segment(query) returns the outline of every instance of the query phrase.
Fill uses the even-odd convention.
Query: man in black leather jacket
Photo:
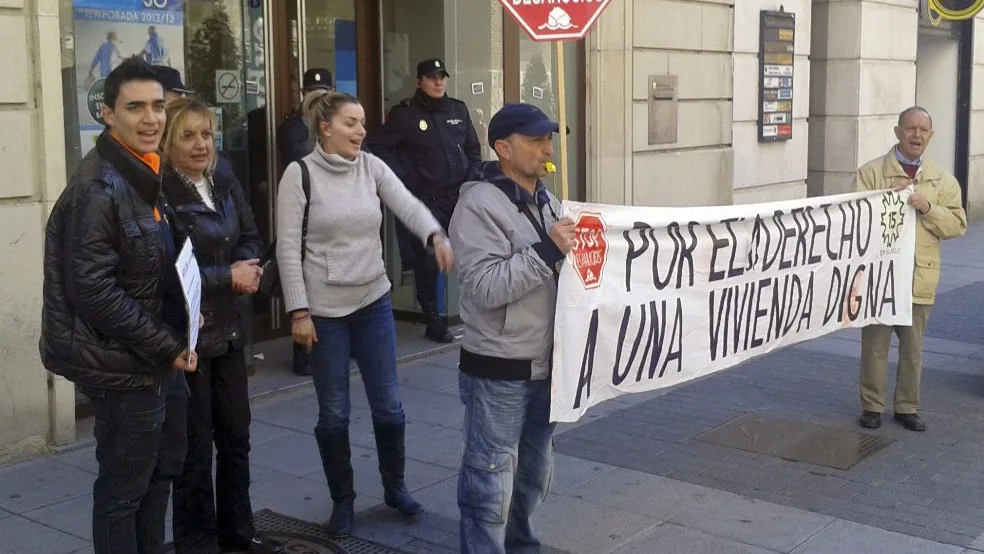
[[[457,201],[459,187],[474,174],[481,162],[481,146],[465,103],[446,94],[446,84],[449,74],[442,59],[427,59],[417,65],[418,90],[412,98],[405,99],[391,109],[386,122],[366,143],[368,150],[385,161],[412,193],[427,205],[446,232]],[[436,342],[452,342],[445,319],[439,315],[436,304],[437,264],[422,244],[397,220],[396,228],[403,269],[413,268],[418,301],[427,323],[426,336]]]
[[[97,139],[96,147],[83,159],[52,211],[46,227],[40,355],[45,368],[74,382],[90,398],[95,412],[96,457],[100,467],[93,491],[93,538],[95,554],[131,554],[160,551],[164,540],[164,523],[172,478],[181,472],[185,449],[187,391],[182,372],[196,370],[197,356],[187,350],[184,335],[188,320],[175,267],[176,251],[161,194],[160,161],[157,151],[165,121],[163,89],[151,67],[137,58],[128,58],[106,77],[102,115],[107,128]]]

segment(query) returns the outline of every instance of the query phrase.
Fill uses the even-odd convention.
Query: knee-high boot
[[[326,527],[329,534],[333,536],[347,536],[352,532],[354,517],[354,500],[356,495],[354,489],[354,476],[351,461],[351,454],[348,430],[336,433],[326,433],[316,429],[315,433],[327,482],[334,505],[329,521]]]
[[[406,487],[404,479],[405,463],[405,423],[385,424],[374,422],[375,437],[378,454],[380,472],[384,489],[384,500],[386,505],[399,510],[402,515],[408,517],[416,516],[423,511],[422,506],[414,500]]]

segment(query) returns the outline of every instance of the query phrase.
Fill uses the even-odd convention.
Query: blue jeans
[[[546,499],[553,473],[553,432],[556,425],[549,423],[550,393],[550,380],[524,381],[508,381],[477,378],[461,373],[459,377],[460,396],[465,406],[463,462],[459,474],[457,495],[460,512],[460,550],[464,554],[540,553],[540,543],[533,528],[532,517],[535,509]]]
[[[181,474],[186,450],[186,424],[188,400],[188,389],[182,372],[173,371],[168,374],[156,389],[102,389],[84,388],[83,392],[90,398],[95,412],[94,432],[99,473],[93,486],[93,547],[95,554],[160,554],[165,536],[165,519],[172,480]]]
[[[353,356],[361,371],[374,423],[401,424],[405,421],[396,373],[396,336],[390,297],[388,293],[373,303],[346,316],[338,318],[313,317],[317,340],[312,348],[310,366],[319,404],[319,413],[316,432],[332,434],[341,432],[348,429],[351,407],[349,395],[350,361]]]

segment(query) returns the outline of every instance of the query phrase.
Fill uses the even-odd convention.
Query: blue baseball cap
[[[532,104],[507,104],[492,117],[488,125],[488,145],[494,145],[496,141],[504,139],[515,133],[533,137],[538,137],[559,132],[560,128],[558,123],[550,120],[544,112]],[[571,133],[568,127],[565,132]]]

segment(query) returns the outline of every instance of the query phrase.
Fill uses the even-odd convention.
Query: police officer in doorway
[[[283,168],[311,153],[313,146],[308,137],[308,128],[303,118],[302,101],[315,91],[333,89],[332,73],[325,68],[313,68],[306,71],[303,76],[301,104],[279,125],[277,132],[277,144]],[[296,80],[294,80],[294,93],[296,96]]]
[[[308,127],[303,117],[303,101],[317,91],[333,89],[332,73],[325,68],[312,68],[305,72],[302,79],[302,91],[303,97],[299,98],[301,104],[278,126],[276,139],[281,165],[281,172],[291,163],[297,161],[311,153],[314,144],[309,141]],[[294,373],[303,376],[310,375],[309,360],[309,355],[303,346],[295,342],[293,346],[293,359],[292,364]],[[296,96],[296,79],[294,79],[293,88]]]
[[[405,99],[391,109],[386,122],[367,142],[368,149],[386,162],[414,195],[424,202],[447,231],[458,197],[459,186],[474,175],[481,162],[481,146],[465,103],[446,95],[446,86],[449,75],[442,59],[427,59],[417,65],[417,91],[412,98]],[[397,221],[397,236],[404,270],[413,268],[418,300],[427,322],[426,336],[436,342],[447,343],[453,341],[453,336],[448,332],[446,320],[437,312],[436,289],[439,272],[434,258],[404,226]]]
[[[183,83],[181,73],[176,69],[169,66],[153,66],[153,70],[157,75],[162,85],[164,92],[165,103],[169,103],[177,99],[187,96],[194,95],[194,91],[186,87]]]

